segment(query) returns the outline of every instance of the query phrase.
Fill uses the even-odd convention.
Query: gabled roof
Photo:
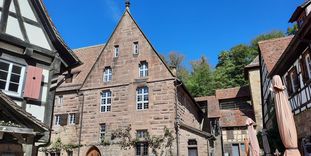
[[[292,38],[287,47],[282,54],[279,59],[275,64],[270,73],[269,72],[269,77],[271,77],[274,75],[284,75],[293,64],[299,57],[308,46],[309,46],[311,38],[311,14],[309,14],[304,20],[303,24],[302,25],[296,34]]]
[[[40,130],[40,132],[48,131],[49,129],[49,127],[36,118],[16,104],[14,101],[1,91],[0,92],[0,112],[4,114],[1,115],[2,117],[6,115],[7,115],[11,117],[14,123],[18,124],[22,124],[26,128],[32,128],[35,130]],[[4,120],[5,119],[0,119],[0,120]]]
[[[31,3],[32,1],[34,7],[38,13],[38,15],[51,40],[57,51],[60,57],[63,61],[64,66],[69,69],[72,68],[76,67],[82,64],[82,63],[69,47],[67,45],[60,35],[51,19],[51,18],[48,14],[47,10],[43,2],[43,0],[31,0]]]
[[[233,88],[221,89],[216,90],[216,98],[219,100],[229,99],[240,98],[245,98],[250,97],[250,91],[249,86],[245,86],[243,87],[237,87]]]
[[[293,37],[294,36],[286,36],[288,37],[284,37],[273,39],[262,41],[258,43],[259,45],[259,50],[261,55],[264,60],[264,64],[265,63],[269,73],[271,71],[280,57],[283,53],[289,44]]]
[[[99,57],[99,53],[102,51],[105,45],[106,44],[100,44],[102,45],[97,45],[88,47],[78,48],[80,49],[75,49],[74,52],[81,61],[84,62],[82,65],[72,70],[71,72],[73,75],[73,79],[71,83],[63,83],[57,88],[57,92],[62,91],[76,90],[81,88],[85,80],[90,72],[92,67],[95,63],[96,59]]]
[[[304,11],[307,6],[310,5],[311,1],[311,0],[306,0],[302,5],[298,6],[292,15],[289,21],[289,22],[293,23],[292,22],[298,21],[297,20]]]

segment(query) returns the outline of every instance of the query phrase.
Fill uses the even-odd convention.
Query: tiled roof
[[[220,121],[220,126],[223,127],[233,127],[246,126],[246,120],[248,117],[253,119],[254,121],[254,113],[252,109],[245,109],[243,110],[221,110],[220,112],[221,116]]]
[[[220,117],[219,104],[218,99],[214,96],[206,96],[202,97],[197,97],[194,99],[198,102],[207,101],[208,113],[208,118],[216,118]]]
[[[285,37],[268,40],[263,41],[259,42],[259,46],[260,52],[263,58],[268,70],[268,72],[272,72],[271,71],[278,60],[287,47],[291,40],[292,40],[293,36],[287,36],[289,37]]]
[[[220,112],[218,98],[217,100],[215,96],[209,96],[207,97],[208,107],[208,118],[216,118],[220,117]]]
[[[61,36],[48,13],[48,12],[44,4],[43,0],[35,0],[37,1],[33,1],[33,6],[34,4],[35,8],[40,9],[37,11],[43,15],[44,16],[39,15],[42,21],[41,21],[45,27],[51,29],[51,31],[47,30],[49,35],[50,35],[58,42],[54,42],[54,44],[60,45],[62,48],[59,50],[58,51],[61,58],[72,68],[76,67],[80,65],[81,65],[81,61],[78,58],[73,52],[67,45]]]
[[[28,120],[42,129],[47,131],[48,129],[49,131],[49,127],[36,118],[31,114],[27,112],[15,103],[14,101],[1,91],[0,92],[0,103],[1,107],[0,111],[2,108],[6,108],[13,112],[17,113],[19,114],[13,114],[17,116],[21,115],[22,117],[22,121],[19,122],[23,122],[23,120]]]
[[[98,57],[100,53],[103,49],[105,45],[104,44],[100,44],[102,45],[99,45],[87,47],[76,49],[74,51],[75,53],[78,57],[83,63],[82,65],[78,67],[73,69],[71,73],[73,74],[73,79],[71,83],[62,83],[57,89],[57,91],[63,91],[79,89],[85,80],[95,62]]]
[[[249,86],[245,86],[243,87],[239,87],[224,89],[220,89],[216,90],[216,98],[220,100],[225,99],[241,98],[246,97],[250,97],[250,93]]]
[[[259,56],[256,56],[254,60],[249,64],[246,66],[244,67],[246,68],[259,67]]]

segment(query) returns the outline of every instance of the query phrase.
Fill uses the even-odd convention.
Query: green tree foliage
[[[211,66],[209,65],[207,60],[206,57],[201,57],[200,60],[195,61],[191,62],[192,68],[191,75],[190,73],[189,77],[185,83],[187,88],[188,88],[192,95],[196,97],[199,96],[203,96],[210,95],[214,94],[214,87],[213,72]]]
[[[176,68],[176,74],[178,78],[184,82],[186,82],[189,77],[189,73],[183,65],[182,62],[183,64],[184,59],[184,55],[181,54],[177,52],[174,51],[169,53],[169,57],[168,61],[166,61],[171,68]]]
[[[215,69],[210,66],[206,58],[207,57],[202,57],[198,60],[191,62],[191,70],[190,72],[183,66],[184,56],[177,52],[170,52],[168,59],[164,59],[169,66],[176,67],[177,77],[182,80],[190,92],[194,96],[204,96],[213,95],[216,89],[229,88],[231,87],[244,86],[248,84],[248,82],[244,77],[244,67],[253,61],[253,60],[259,53],[258,46],[258,42],[265,40],[282,37],[286,36],[283,32],[279,31],[274,31],[269,33],[260,35],[251,41],[250,44],[240,44],[233,47],[229,50],[221,52],[218,56],[218,62]]]
[[[292,27],[288,27],[286,34],[289,35],[295,35],[298,30],[298,26],[296,22]]]
[[[244,67],[250,63],[251,63],[254,58],[259,54],[258,47],[258,42],[265,40],[282,37],[286,36],[283,32],[279,31],[273,31],[273,32],[265,34],[260,35],[251,41],[250,45],[240,44],[230,49],[231,50],[221,52],[218,56],[218,64],[216,65],[216,69],[214,73],[215,87],[217,89],[234,87],[247,85],[249,83],[245,80],[244,75]]]

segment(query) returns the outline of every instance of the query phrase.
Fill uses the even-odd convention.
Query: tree
[[[248,83],[249,82],[244,79],[244,67],[250,63],[251,63],[254,58],[259,54],[258,46],[258,42],[265,40],[282,37],[286,36],[283,32],[279,31],[273,31],[273,32],[257,36],[256,38],[252,40],[250,45],[240,44],[234,47],[227,51],[222,51],[218,56],[218,64],[216,65],[216,69],[214,73],[215,87],[216,89],[234,87],[247,85]]]
[[[214,87],[213,72],[211,66],[209,65],[207,60],[206,57],[201,57],[199,60],[191,62],[192,68],[191,74],[190,75],[186,82],[186,86],[189,90],[193,96],[203,96],[210,95],[214,94]]]
[[[298,26],[296,22],[292,27],[288,27],[286,34],[289,35],[295,35],[298,30]]]
[[[181,54],[175,51],[173,51],[169,53],[169,57],[168,62],[167,60],[169,66],[172,67],[176,68],[176,76],[181,80],[184,82],[187,81],[188,77],[189,77],[189,73],[188,71],[182,64],[184,60],[184,56]]]

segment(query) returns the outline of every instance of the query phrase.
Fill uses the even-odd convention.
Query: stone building
[[[215,96],[199,97],[195,99],[199,104],[206,100],[208,116],[207,115],[210,126],[211,134],[214,134],[217,139],[213,142],[217,153],[217,155],[234,156],[243,156],[245,152],[244,138],[248,138],[246,123],[246,119],[250,118],[256,121],[255,116],[253,104],[251,99],[249,86],[240,87],[216,90]]]
[[[20,155],[24,154],[28,156],[37,154],[37,147],[44,145],[49,143],[50,135],[50,128],[52,120],[54,97],[56,89],[58,76],[64,72],[68,72],[72,68],[79,66],[81,63],[79,60],[67,46],[62,39],[53,24],[41,0],[0,0],[0,88],[1,92],[0,109],[0,155],[12,155],[16,154]]]
[[[116,156],[135,155],[139,156],[160,154],[186,156],[209,155],[209,140],[215,138],[204,129],[206,116],[182,83],[167,66],[135,21],[129,11],[129,2],[119,22],[106,44],[76,49],[75,53],[85,64],[71,71],[71,78],[67,78],[65,82],[57,90],[56,94],[52,140],[52,145],[42,151],[49,155],[111,155]]]
[[[311,137],[310,128],[311,126],[309,117],[311,113],[310,109],[311,107],[310,82],[311,64],[310,57],[311,21],[310,11],[311,9],[311,1],[307,0],[297,8],[290,19],[290,22],[296,22],[299,28],[294,36],[279,39],[264,41],[259,44],[260,51],[262,56],[261,65],[262,63],[262,86],[263,101],[265,101],[263,110],[265,119],[264,126],[266,128],[272,130],[276,127],[274,107],[273,94],[269,91],[270,81],[274,75],[280,75],[283,80],[283,82],[286,86],[290,104],[293,112],[298,135],[299,150],[306,155],[311,153],[310,149],[311,145]],[[274,56],[273,61],[270,57],[276,53],[275,58]],[[269,70],[263,68],[265,66],[269,66]],[[271,61],[266,61],[270,59]]]

